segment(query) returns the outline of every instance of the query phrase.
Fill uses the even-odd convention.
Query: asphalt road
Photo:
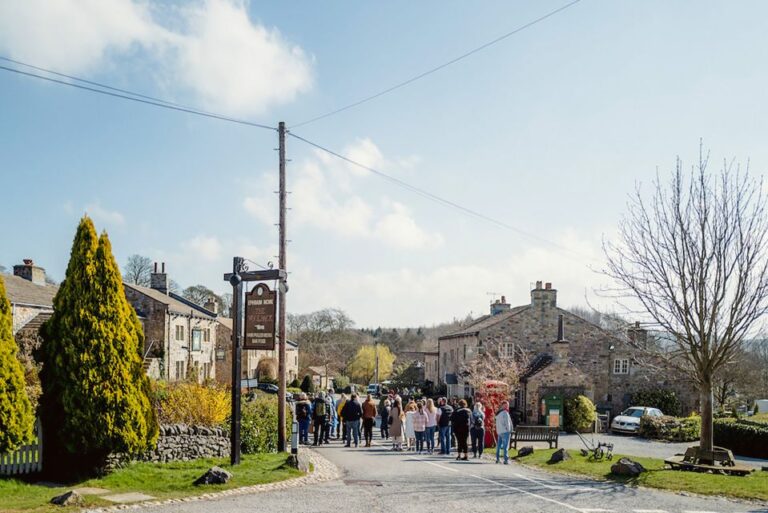
[[[457,462],[452,457],[412,455],[408,453],[396,453],[381,445],[366,449],[344,448],[337,442],[319,449],[321,454],[339,466],[344,474],[340,479],[307,487],[218,499],[210,501],[174,504],[143,510],[160,513],[184,512],[197,513],[219,512],[226,513],[265,511],[275,512],[392,513],[414,512],[423,513],[483,512],[610,513],[767,513],[768,506],[736,502],[725,499],[694,497],[555,475],[528,469],[516,464],[496,465],[491,459]]]

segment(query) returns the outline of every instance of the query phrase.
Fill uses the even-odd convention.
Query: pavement
[[[330,513],[353,511],[357,513],[413,512],[424,513],[508,512],[535,513],[768,513],[768,504],[741,502],[715,497],[703,497],[672,493],[547,473],[512,463],[508,465],[495,464],[492,459],[472,460],[463,463],[446,456],[420,456],[405,452],[391,452],[387,443],[375,443],[371,448],[344,448],[338,441],[315,451],[317,456],[335,465],[339,471],[332,479],[282,489],[214,498],[210,500],[139,507],[139,511],[151,513],[242,513],[256,511]]]

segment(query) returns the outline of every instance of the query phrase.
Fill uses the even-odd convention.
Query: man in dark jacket
[[[296,418],[299,425],[299,444],[308,444],[308,433],[311,420],[311,404],[307,398],[306,394],[302,392],[300,396],[300,399],[296,404],[295,408]]]
[[[325,399],[325,395],[324,392],[319,392],[313,403],[313,416],[314,438],[313,446],[317,446],[319,441],[320,444],[324,443],[327,436],[327,432],[329,421],[329,414]]]
[[[447,402],[445,398],[441,398],[440,401],[438,421],[439,438],[441,454],[450,455],[451,441],[451,420],[454,410]]]
[[[344,421],[344,426],[346,433],[346,447],[350,447],[350,443],[354,436],[354,444],[356,448],[358,446],[360,435],[360,420],[363,415],[362,407],[358,400],[357,394],[353,393],[342,409],[341,414]]]

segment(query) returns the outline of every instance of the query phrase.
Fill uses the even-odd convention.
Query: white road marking
[[[580,510],[584,513],[599,513],[603,512],[608,513],[614,512],[615,510],[604,509],[596,508],[583,508]]]
[[[582,513],[586,510],[558,501],[554,499],[542,496],[532,492],[502,483],[480,476],[472,474],[468,474],[469,476],[494,484],[498,486],[516,491],[539,499],[545,501],[550,502],[569,509]]]
[[[459,470],[454,468],[446,467],[437,463],[432,462],[425,460],[424,459],[412,456],[408,456],[409,459],[432,465],[441,469],[450,471],[455,472],[459,472]]]
[[[636,513],[669,513],[665,510],[651,509],[637,509],[633,510]]]
[[[579,486],[572,486],[557,484],[548,484],[543,480],[536,479],[524,476],[516,473],[515,476],[521,479],[526,480],[538,485],[549,489],[558,490],[576,490],[592,492],[599,493],[606,493],[609,491],[598,488],[594,488]]]

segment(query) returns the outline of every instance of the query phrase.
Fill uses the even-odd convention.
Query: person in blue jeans
[[[350,447],[352,441],[354,440],[354,446],[358,447],[360,436],[360,420],[363,414],[362,407],[357,398],[357,394],[353,393],[350,398],[345,404],[341,411],[341,415],[343,419],[346,433],[346,442],[345,447]]]
[[[299,426],[299,444],[309,444],[309,438],[308,436],[311,419],[312,410],[311,405],[306,394],[302,392],[300,396],[300,399],[296,404],[295,408],[296,416]]]
[[[497,436],[496,457],[496,464],[500,463],[500,452],[503,450],[504,464],[508,464],[508,450],[511,433],[513,429],[513,425],[509,411],[509,402],[503,401],[495,418],[495,424]]]
[[[450,455],[451,441],[451,418],[453,413],[453,409],[447,402],[446,398],[441,398],[439,402],[439,409],[437,422],[439,433],[440,453],[446,455]]]

